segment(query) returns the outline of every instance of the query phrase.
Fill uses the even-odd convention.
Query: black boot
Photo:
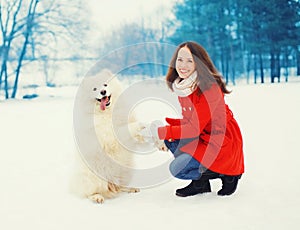
[[[221,176],[219,174],[209,170],[204,171],[201,176],[198,180],[192,180],[192,182],[187,186],[183,188],[179,189],[176,190],[176,195],[181,197],[192,196],[198,194],[206,193],[211,192],[211,188],[210,184],[209,179],[213,179],[218,178]]]
[[[182,197],[192,196],[198,194],[206,193],[207,192],[211,192],[211,188],[210,185],[209,180],[201,180],[201,178],[198,180],[192,180],[192,182],[187,186],[183,188],[179,189],[176,190],[176,195]]]
[[[241,175],[235,176],[231,176],[225,175],[221,177],[222,183],[222,189],[218,191],[218,193],[217,194],[221,196],[229,195],[233,194],[236,190],[238,182],[238,181],[241,177]]]
[[[207,180],[220,178],[220,174],[212,171],[208,169],[207,169],[202,173],[201,178],[203,180]]]

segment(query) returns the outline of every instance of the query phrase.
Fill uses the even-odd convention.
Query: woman
[[[171,60],[166,78],[167,85],[171,90],[177,94],[182,111],[182,119],[170,118],[166,118],[167,126],[158,127],[155,123],[141,131],[145,138],[151,136],[156,144],[158,139],[163,140],[168,149],[173,153],[175,158],[170,165],[170,172],[177,178],[187,180],[192,180],[188,186],[176,190],[176,195],[183,197],[199,194],[211,191],[209,180],[219,178],[222,180],[222,189],[218,191],[218,196],[230,195],[235,192],[239,180],[244,170],[243,146],[241,133],[238,125],[231,111],[224,101],[224,94],[230,93],[222,80],[222,76],[218,72],[204,48],[195,42],[185,42],[178,46]]]

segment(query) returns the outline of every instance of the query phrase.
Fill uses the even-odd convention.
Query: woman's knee
[[[186,173],[187,169],[188,171],[189,164],[192,158],[189,154],[183,153],[177,157],[170,163],[169,168],[170,172],[174,177],[182,179],[180,175],[183,173]]]
[[[177,178],[178,178],[177,175],[179,174],[180,170],[178,170],[178,167],[176,162],[175,161],[174,159],[170,164],[169,166],[169,170],[172,175],[173,176]]]

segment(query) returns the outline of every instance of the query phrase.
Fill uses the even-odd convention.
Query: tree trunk
[[[263,85],[264,81],[264,74],[263,59],[262,55],[260,52],[259,56],[260,70],[261,82]]]
[[[295,48],[296,52],[296,62],[297,72],[297,76],[300,76],[300,52],[296,46],[296,50]]]
[[[226,52],[225,63],[225,81],[227,85],[229,81],[229,58],[227,53]]]
[[[275,82],[275,78],[278,78],[278,82],[280,82],[280,71],[281,67],[280,62],[280,54],[278,53],[271,53],[271,83],[274,83]]]
[[[247,59],[247,84],[251,83],[250,82],[250,78],[251,66],[251,56],[248,52]]]
[[[17,17],[20,11],[22,3],[22,0],[17,1],[19,2],[15,1],[16,6],[13,13],[8,8],[7,10],[7,14],[6,21],[2,21],[5,19],[1,17],[2,8],[0,14],[1,28],[3,43],[1,49],[2,47],[2,54],[1,56],[2,60],[1,69],[1,73],[0,77],[2,80],[3,74],[4,76],[4,82],[5,98],[8,99],[9,97],[9,91],[8,93],[9,88],[8,83],[7,62],[9,58],[10,48],[11,50],[11,44],[14,37],[15,31],[16,33],[15,28],[17,24]]]
[[[5,99],[7,99],[9,98],[9,94],[8,89],[9,91],[8,80],[7,65],[8,55],[9,57],[9,52],[11,41],[8,41],[6,45],[5,42],[5,38],[4,40],[4,44],[2,48],[2,53],[1,57],[2,59],[1,70],[0,77],[2,80],[4,75],[4,83]],[[0,88],[1,90],[1,86],[0,84]]]
[[[26,53],[27,46],[29,41],[29,37],[32,31],[32,28],[34,24],[34,19],[37,3],[38,5],[39,0],[31,0],[29,9],[27,17],[26,28],[25,35],[24,33],[25,38],[21,52],[20,57],[19,55],[18,65],[16,69],[16,75],[14,83],[13,90],[11,97],[11,98],[15,98],[17,93],[19,78],[20,72],[22,65],[24,57]]]
[[[289,64],[288,55],[289,57],[288,53],[287,46],[284,53],[284,70],[285,82],[288,82],[289,69],[288,71]]]
[[[254,70],[254,83],[257,84],[257,74],[258,76],[257,71],[257,56],[255,53],[253,60],[254,58],[254,68],[253,66]]]
[[[276,73],[278,80],[278,82],[280,82],[281,72],[280,56],[280,53],[277,53],[276,58],[276,71],[277,75]]]
[[[17,69],[16,67],[16,75],[15,79],[12,93],[11,98],[15,98],[16,96],[17,91],[18,87],[19,78],[20,72],[22,65],[23,60],[25,55],[28,42],[28,36],[26,36],[25,39],[21,53],[19,57]]]
[[[224,50],[221,46],[221,58],[220,56],[221,64],[221,70],[225,78],[225,67],[224,54]]]
[[[8,87],[9,89],[8,84],[8,80],[7,67],[6,60],[3,60],[3,62],[1,68],[1,74],[0,72],[1,79],[4,74],[4,87],[5,95],[5,99],[8,99],[9,98]]]
[[[231,64],[231,79],[234,86],[235,84],[235,58],[233,48],[231,44],[230,48],[230,52],[231,56],[230,54]]]
[[[271,83],[274,83],[274,80],[276,76],[275,63],[275,57],[274,53],[271,53],[270,68]]]

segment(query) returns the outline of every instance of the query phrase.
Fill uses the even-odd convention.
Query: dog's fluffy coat
[[[118,110],[121,115],[122,108],[118,108],[114,111],[114,106],[119,97],[122,92],[122,87],[117,78],[112,75],[110,71],[105,70],[95,76],[86,77],[81,84],[75,101],[74,110],[74,115],[78,120],[76,124],[75,133],[77,132],[81,140],[77,140],[79,146],[85,146],[77,153],[76,162],[75,175],[73,175],[71,185],[72,192],[76,194],[90,199],[98,203],[103,203],[105,199],[114,197],[121,192],[138,192],[140,189],[127,187],[131,177],[129,168],[133,167],[133,153],[125,148],[118,140],[115,132],[122,128],[127,127],[131,135],[127,138],[134,138],[139,139],[138,135],[139,127],[133,116],[118,116]],[[117,117],[112,118],[113,110]],[[124,103],[118,103],[119,106]]]

